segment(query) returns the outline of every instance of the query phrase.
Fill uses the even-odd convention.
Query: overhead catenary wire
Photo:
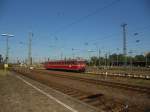
[[[128,31],[128,35],[129,33],[128,38],[129,38],[134,35],[135,31],[137,34],[137,32],[140,33],[144,31],[144,30],[148,30],[150,27],[150,25],[146,25],[146,26],[138,28],[133,29]],[[95,42],[98,44],[99,43],[98,40],[100,40],[102,43],[102,41],[110,39],[110,38],[115,36],[116,37],[122,38],[120,37],[122,37],[121,32],[117,32],[119,33],[110,34],[112,35],[105,36],[101,38],[93,41],[92,43]],[[117,41],[118,39],[119,38],[114,39],[113,37],[112,39]],[[120,34],[120,35],[119,36],[119,34]],[[88,42],[88,44],[89,44],[89,43]],[[101,45],[102,45],[102,44],[101,43]],[[103,47],[104,47],[104,46],[103,45]]]
[[[150,25],[148,25],[140,28],[136,28],[132,30],[130,30],[128,31],[129,37],[132,35],[134,35],[134,33],[142,33],[142,31],[147,30],[150,28]],[[109,34],[111,35],[104,36],[100,38],[101,42],[103,40],[111,39],[109,38],[112,37],[117,36],[115,37],[120,36],[121,36],[121,32],[116,32],[118,33]],[[113,40],[117,40],[119,39],[114,39],[113,37]],[[94,41],[98,42],[96,41],[99,39],[95,40],[92,41]]]
[[[80,23],[81,22],[82,22],[90,17],[95,15],[99,13],[100,12],[105,11],[103,10],[112,6],[121,1],[122,0],[116,0],[112,1],[112,2],[108,4],[103,7],[99,8],[92,12],[80,18],[79,18],[68,24],[67,24],[64,26],[60,28],[55,32],[51,34],[54,35],[55,33],[59,34],[58,33],[62,32],[76,24]],[[101,41],[107,39],[105,40],[110,39],[110,37],[116,36],[116,38],[118,34],[119,38],[121,36],[121,32],[117,32],[119,33],[112,34],[108,36],[106,36],[99,38]],[[136,32],[135,28],[132,32],[132,30],[130,31],[129,29],[128,34],[130,33],[130,32],[134,34]],[[140,29],[140,30],[143,29],[141,30],[148,29],[150,27],[150,25],[145,27]],[[119,39],[114,39],[113,37],[113,40],[117,40]],[[95,41],[97,41],[96,39]]]
[[[95,15],[99,13],[100,12],[101,12],[107,8],[111,7],[112,6],[121,1],[122,0],[115,0],[110,3],[100,8],[99,8],[92,12],[87,14],[87,15],[81,17],[68,24],[67,24],[64,26],[60,28],[56,31],[53,33],[52,32],[52,36],[54,33],[54,36],[57,32],[58,33],[62,32],[70,27],[83,21],[89,18],[90,17]]]
[[[92,12],[91,12],[88,14],[84,16],[79,18],[68,24],[67,24],[64,26],[60,28],[56,31],[50,35],[54,35],[55,37],[56,33],[57,33],[57,34],[64,31],[70,27],[83,21],[89,18],[90,17],[95,15],[99,13],[100,12],[104,11],[105,9],[110,7],[121,1],[122,0],[115,0],[111,2],[112,3],[107,4],[104,6],[100,8],[98,8]],[[121,36],[121,34],[119,31],[118,33],[107,35],[109,36],[105,36],[100,38],[102,40],[109,39],[111,37],[116,36],[120,34]],[[149,25],[147,26],[146,26],[140,29],[140,30],[147,29],[150,27],[150,25]],[[136,29],[132,30],[134,31],[130,31],[129,29],[128,33],[132,32],[136,32]],[[95,41],[97,41],[96,39]]]

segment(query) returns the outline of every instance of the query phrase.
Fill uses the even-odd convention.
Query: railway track
[[[41,80],[41,79],[36,77],[38,73],[34,71],[33,73],[33,71],[29,72],[30,71],[25,72],[16,70],[12,70],[18,73],[28,77],[32,79],[40,82],[49,86],[54,89],[59,91],[70,96],[83,102],[89,105],[90,105],[96,109],[97,111],[102,112],[125,112],[129,109],[127,107],[126,109],[126,104],[118,100],[116,100],[108,98],[103,94],[99,93],[100,94],[95,94],[86,92],[76,89],[75,89],[71,87],[59,84],[55,82],[45,81],[47,80]],[[36,75],[33,75],[34,74]]]
[[[94,79],[84,78],[68,75],[58,74],[52,74],[51,76],[59,77],[63,78],[67,78],[69,79],[81,81],[89,83],[103,85],[103,86],[107,86],[111,87],[116,88],[127,90],[139,92],[144,93],[150,94],[150,88],[148,87],[139,86],[126,84],[122,83],[115,82],[105,81],[107,80],[103,80],[97,79],[99,80]],[[36,74],[36,72],[44,74],[51,74],[47,71],[43,71],[39,70],[38,71],[34,71]]]

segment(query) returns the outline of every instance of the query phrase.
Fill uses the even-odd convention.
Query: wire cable
[[[54,32],[54,34],[57,33],[59,33],[67,29],[72,26],[81,22],[87,19],[92,16],[93,16],[106,9],[107,8],[111,7],[112,6],[121,1],[122,0],[116,0],[112,1],[112,2],[108,4],[103,7],[99,8],[92,12],[76,20],[75,20],[72,22],[68,24],[63,27],[59,28],[58,31]]]

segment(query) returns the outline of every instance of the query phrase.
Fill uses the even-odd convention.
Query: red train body
[[[50,61],[45,63],[44,66],[47,70],[48,69],[63,70],[73,71],[84,72],[85,70],[86,64],[84,60],[59,60],[55,61]]]

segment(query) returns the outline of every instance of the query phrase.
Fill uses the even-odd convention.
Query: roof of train
[[[70,61],[86,61],[83,59],[68,59],[64,60],[51,60],[46,62],[57,62]]]

